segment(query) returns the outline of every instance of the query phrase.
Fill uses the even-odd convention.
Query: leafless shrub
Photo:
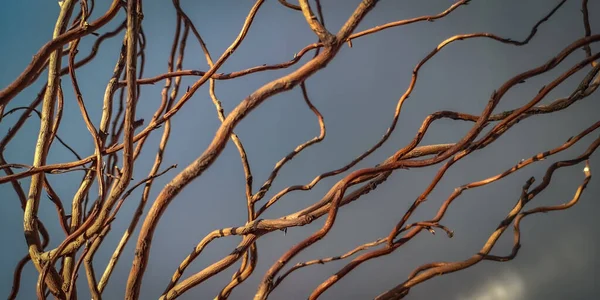
[[[453,201],[466,190],[481,187],[504,178],[519,170],[567,149],[600,127],[600,120],[554,149],[541,149],[540,153],[492,177],[460,186],[445,200],[432,219],[409,223],[411,215],[426,199],[454,163],[490,145],[520,121],[539,114],[552,114],[592,95],[600,85],[600,54],[591,49],[590,44],[600,41],[600,36],[591,33],[587,0],[582,1],[583,34],[544,64],[516,75],[490,93],[489,102],[478,116],[455,111],[437,111],[427,116],[411,142],[374,167],[353,168],[386,142],[396,128],[403,105],[413,91],[421,68],[448,45],[470,39],[488,39],[515,46],[524,46],[567,0],[562,0],[531,28],[529,36],[520,41],[485,32],[455,35],[444,40],[414,67],[409,86],[399,99],[390,125],[384,136],[367,151],[343,167],[316,176],[310,183],[290,186],[265,199],[281,169],[301,151],[325,139],[325,119],[310,100],[305,80],[326,66],[343,47],[352,47],[353,40],[390,28],[443,18],[469,4],[469,0],[456,1],[443,12],[389,23],[359,32],[355,28],[379,1],[363,0],[336,34],[326,28],[319,0],[312,7],[308,0],[299,0],[299,5],[279,0],[282,5],[303,15],[318,41],[301,49],[288,61],[272,65],[263,65],[229,73],[218,73],[219,68],[228,60],[244,40],[265,0],[257,0],[248,14],[239,34],[215,61],[209,52],[198,29],[180,6],[179,0],[172,0],[176,12],[176,28],[166,73],[151,77],[144,77],[146,39],[142,24],[143,12],[141,0],[113,1],[108,11],[96,20],[87,19],[94,7],[94,0],[63,0],[53,38],[39,50],[22,73],[0,92],[0,111],[4,115],[20,113],[20,117],[0,142],[0,167],[7,175],[0,178],[0,184],[12,184],[24,212],[24,233],[29,252],[16,266],[10,299],[17,297],[23,265],[31,261],[39,273],[37,296],[43,300],[50,293],[60,299],[76,299],[75,283],[83,265],[92,299],[100,299],[117,263],[139,222],[143,218],[125,294],[125,299],[138,299],[149,260],[153,237],[162,214],[182,190],[211,166],[231,138],[239,153],[245,174],[247,219],[241,226],[217,229],[203,238],[177,268],[160,299],[174,299],[241,260],[241,266],[216,298],[227,298],[236,287],[254,273],[258,258],[257,240],[268,234],[325,219],[323,226],[283,254],[263,275],[254,299],[265,299],[293,272],[304,267],[345,259],[362,252],[314,289],[308,299],[315,299],[362,263],[392,253],[421,233],[442,230],[451,238],[454,232],[442,223]],[[599,137],[580,156],[551,164],[540,184],[534,187],[534,177],[523,185],[521,196],[480,250],[465,261],[427,263],[414,270],[405,280],[376,299],[396,299],[404,297],[412,287],[436,276],[468,268],[484,260],[507,261],[515,258],[521,246],[519,224],[524,217],[541,212],[566,209],[577,203],[591,176],[588,160],[600,144]],[[385,237],[381,237],[338,256],[299,263],[284,271],[294,257],[326,236],[334,225],[341,207],[359,199],[386,181],[395,170],[427,167],[440,164],[438,173]],[[268,179],[256,189],[243,142],[233,131],[242,119],[271,96],[300,87],[306,104],[318,119],[321,134],[296,148],[277,163]],[[221,123],[210,144],[195,161],[184,167],[162,188],[156,199],[148,199],[154,180],[176,167],[162,164],[171,131],[170,121],[206,83]],[[111,77],[107,83],[101,116],[90,116],[77,77],[77,69],[93,60],[102,41],[123,35],[123,43]],[[81,157],[71,148],[78,160],[53,164],[46,163],[49,149],[58,142],[69,147],[58,135],[63,109],[63,92],[70,84],[85,124],[94,142],[94,153]],[[301,66],[257,89],[226,115],[214,91],[217,82],[298,65],[302,58],[311,55],[310,59]],[[525,207],[549,185],[556,169],[585,163],[584,177],[572,200],[557,206]],[[552,69],[569,57],[580,55],[579,49],[585,49],[585,56],[547,84],[526,104],[510,111],[495,112],[496,107],[510,89]],[[297,212],[276,219],[260,219],[261,215],[290,192],[311,190],[322,179],[342,175],[321,200]],[[38,114],[41,124],[32,165],[6,162],[3,151],[32,115]],[[454,144],[420,145],[431,123],[440,119],[472,122],[472,129]],[[243,239],[233,251],[195,274],[182,278],[184,271],[213,240],[238,235]],[[111,230],[111,224],[118,217],[132,220],[100,277],[94,269],[94,254]],[[38,208],[44,189],[56,207],[59,222],[65,235],[57,248],[48,249],[49,235],[38,217]],[[85,174],[69,208],[46,179],[46,174],[59,174],[82,170]],[[159,132],[163,133],[154,163],[146,178],[136,181],[131,176],[148,135]],[[162,100],[151,120],[136,118],[140,90],[146,86],[164,81]],[[47,83],[29,106],[4,110],[17,95],[42,77],[47,70]],[[545,105],[540,104],[554,88],[584,69],[587,74],[571,94]],[[183,63],[187,42],[201,45],[208,65],[208,71],[185,69]],[[513,224],[514,250],[507,256],[490,255],[499,237]],[[118,213],[124,201],[138,187],[144,189],[135,214],[129,217]],[[84,58],[76,59],[81,39],[96,39],[92,52]],[[126,11],[126,20],[116,29],[107,31],[106,24],[117,16],[120,10]],[[194,84],[182,91],[181,80],[185,75],[198,77]],[[95,180],[98,188],[96,199],[89,196]],[[25,190],[18,182],[30,178],[29,189]],[[147,204],[150,212],[142,216]]]

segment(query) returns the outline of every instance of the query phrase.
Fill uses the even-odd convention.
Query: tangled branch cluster
[[[519,122],[532,116],[560,111],[593,94],[600,84],[600,53],[593,51],[590,45],[600,40],[590,29],[587,0],[582,1],[584,34],[542,65],[512,77],[492,92],[484,109],[478,116],[454,111],[439,111],[426,116],[412,141],[376,166],[354,170],[340,178],[319,201],[299,211],[274,219],[262,219],[261,215],[290,192],[310,190],[325,178],[341,175],[355,166],[383,145],[395,130],[403,105],[413,91],[421,68],[448,45],[471,39],[488,39],[515,46],[524,46],[567,0],[562,0],[536,24],[524,40],[518,41],[484,32],[455,35],[443,41],[414,67],[410,84],[398,101],[391,123],[383,137],[368,150],[344,166],[317,176],[307,184],[289,186],[268,199],[264,199],[282,168],[305,149],[325,139],[325,119],[310,100],[306,80],[327,65],[345,45],[352,46],[353,40],[390,28],[440,19],[469,4],[469,0],[457,1],[441,13],[388,23],[355,33],[360,22],[377,4],[377,0],[362,0],[336,34],[327,29],[319,0],[312,8],[308,0],[299,0],[299,5],[279,0],[282,5],[303,15],[318,41],[303,48],[289,61],[228,73],[216,73],[243,42],[264,0],[255,1],[237,37],[215,61],[199,31],[177,0],[173,0],[177,21],[166,73],[144,78],[146,39],[143,27],[142,0],[114,0],[106,13],[96,20],[88,20],[94,8],[94,0],[63,0],[52,39],[39,50],[25,70],[10,84],[0,91],[0,116],[21,112],[20,117],[0,142],[0,169],[7,174],[0,178],[0,184],[11,184],[21,203],[25,236],[28,252],[16,267],[10,299],[17,298],[23,266],[31,260],[39,274],[36,296],[43,300],[50,294],[59,299],[76,299],[75,284],[82,264],[92,298],[100,299],[119,259],[143,215],[144,207],[151,205],[143,219],[127,284],[125,299],[138,299],[149,260],[155,230],[164,212],[182,190],[207,170],[219,156],[230,138],[237,148],[245,174],[247,219],[242,226],[217,229],[205,236],[181,263],[167,284],[161,299],[174,299],[241,260],[241,265],[216,298],[224,299],[254,272],[258,258],[257,241],[266,234],[326,219],[323,226],[283,254],[263,275],[254,299],[266,299],[292,272],[311,265],[346,259],[363,251],[314,289],[308,299],[315,299],[363,263],[392,253],[421,233],[442,230],[452,237],[452,230],[443,225],[443,219],[453,203],[465,190],[481,187],[510,175],[521,169],[569,148],[600,127],[600,120],[554,149],[547,149],[497,175],[458,187],[443,203],[432,219],[408,223],[415,210],[422,204],[451,167],[460,160],[490,145]],[[551,164],[539,185],[533,187],[534,177],[524,183],[519,200],[478,252],[464,261],[427,263],[415,269],[405,280],[376,299],[398,299],[407,295],[412,287],[436,276],[468,268],[484,260],[507,261],[516,257],[520,247],[520,221],[531,214],[566,209],[577,203],[591,176],[588,160],[600,145],[600,138],[596,138],[580,156]],[[440,164],[436,175],[386,236],[361,245],[343,255],[300,263],[284,271],[293,258],[325,237],[334,225],[341,207],[358,200],[384,182],[395,170],[426,167]],[[277,163],[266,181],[256,190],[244,145],[234,130],[242,119],[269,98],[298,87],[302,90],[305,103],[318,119],[320,135],[298,146]],[[162,166],[163,158],[171,133],[170,121],[206,82],[221,124],[211,143],[197,159],[185,167],[162,188],[156,199],[149,199],[153,181],[177,166]],[[102,42],[121,35],[123,39],[119,57],[106,87],[99,125],[95,125],[78,84],[77,69],[93,60]],[[312,53],[312,58],[295,70],[260,87],[239,103],[228,115],[215,94],[216,82],[297,65],[303,56]],[[63,112],[63,90],[69,82],[94,145],[94,154],[81,157],[57,135]],[[528,204],[548,186],[556,170],[585,162],[585,177],[571,200],[561,205],[526,208]],[[124,200],[138,187],[144,187],[139,204],[101,276],[97,277],[94,267],[94,255],[108,234]],[[547,84],[526,104],[510,111],[494,112],[498,104],[511,89],[551,70],[567,59],[577,54],[579,49],[585,49],[585,56]],[[38,115],[41,123],[32,164],[8,163],[2,152],[27,121],[32,112]],[[420,145],[430,125],[440,118],[471,122],[473,127],[458,141],[451,144]],[[232,252],[187,278],[182,278],[184,271],[212,241],[230,236],[239,236],[243,239]],[[37,215],[43,190],[56,207],[59,223],[65,235],[57,248],[47,249],[50,236]],[[69,209],[53,189],[46,176],[81,170],[85,173]],[[140,91],[144,86],[163,81],[162,100],[148,124],[135,117]],[[132,181],[132,173],[148,135],[163,131],[153,166],[146,178],[138,182]],[[184,69],[183,62],[189,37],[202,47],[208,66],[208,71]],[[588,73],[570,95],[545,105],[539,105],[557,86],[584,69]],[[21,92],[38,80],[47,70],[47,82],[29,106],[4,109]],[[55,140],[72,151],[78,160],[54,164],[46,164],[48,152]],[[515,246],[509,256],[490,255],[498,239],[512,225]],[[101,35],[96,34],[123,9],[127,17],[120,26]],[[92,52],[77,60],[79,41],[96,36]],[[185,76],[197,76],[195,83],[181,92],[181,79]],[[90,200],[90,190],[96,180],[99,197]],[[26,191],[18,182],[30,178],[30,187]]]

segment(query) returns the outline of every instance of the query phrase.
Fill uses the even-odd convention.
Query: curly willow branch
[[[398,126],[405,102],[414,94],[425,66],[449,46],[470,39],[488,39],[502,44],[522,46],[532,41],[538,31],[568,1],[557,0],[543,17],[533,24],[521,41],[485,32],[458,34],[445,38],[414,65],[407,87],[397,100],[388,125],[380,139],[337,168],[314,176],[309,183],[295,183],[277,191],[271,191],[293,159],[326,138],[325,120],[315,99],[323,100],[309,88],[309,78],[327,66],[344,46],[387,29],[423,22],[436,22],[473,2],[469,0],[457,0],[436,13],[387,23],[357,31],[359,24],[379,1],[361,0],[336,33],[325,21],[325,13],[320,0],[277,0],[272,11],[296,17],[318,40],[299,49],[289,60],[252,65],[248,68],[224,72],[220,71],[246,40],[266,0],[255,0],[231,44],[214,60],[199,28],[178,0],[172,0],[176,20],[165,72],[146,76],[147,63],[156,61],[150,52],[154,38],[142,27],[144,12],[141,0],[115,0],[94,20],[90,20],[96,4],[94,0],[59,1],[60,9],[51,40],[41,47],[22,73],[0,91],[0,122],[15,121],[0,141],[0,168],[6,175],[0,177],[0,184],[10,184],[23,211],[24,234],[28,252],[15,266],[9,299],[16,299],[21,285],[21,272],[29,260],[38,272],[36,290],[38,298],[76,299],[85,296],[76,287],[83,272],[91,299],[101,299],[126,252],[127,245],[143,217],[139,235],[134,246],[124,298],[140,300],[143,279],[148,269],[153,238],[161,217],[180,192],[212,166],[230,140],[236,146],[243,171],[244,199],[238,203],[247,213],[245,220],[232,220],[239,225],[210,230],[177,266],[159,299],[175,299],[219,274],[230,271],[232,275],[222,282],[214,299],[227,299],[256,272],[263,249],[257,243],[265,236],[322,220],[322,226],[287,250],[260,275],[254,299],[266,299],[298,270],[336,261],[346,261],[340,269],[316,286],[308,298],[316,299],[364,263],[391,254],[420,234],[442,232],[451,238],[454,233],[445,223],[444,217],[452,212],[452,204],[469,191],[502,180],[542,160],[550,159],[599,132],[600,120],[593,120],[589,126],[563,143],[532,156],[493,176],[458,186],[448,195],[429,219],[413,220],[415,211],[427,200],[449,169],[462,159],[490,145],[525,119],[566,110],[575,103],[592,97],[600,85],[600,55],[593,46],[600,38],[592,29],[593,11],[588,10],[589,0],[581,0],[580,34],[545,63],[509,78],[492,92],[485,107],[477,114],[446,110],[434,111],[426,116],[412,137],[375,166],[356,168],[389,140]],[[567,209],[578,203],[591,178],[589,161],[600,145],[597,135],[584,153],[572,159],[555,162],[547,169],[541,183],[535,187],[533,177],[524,184],[519,199],[478,251],[464,261],[425,263],[414,269],[405,280],[380,295],[376,299],[399,299],[405,297],[413,287],[432,278],[474,266],[484,260],[502,262],[514,260],[522,246],[521,221],[530,215]],[[411,168],[439,167],[426,188],[400,215],[386,236],[358,246],[340,255],[300,262],[284,270],[298,254],[327,237],[342,209],[385,183],[398,169],[404,176]],[[315,118],[320,130],[276,162],[264,180],[255,187],[251,163],[239,133],[239,124],[249,114],[272,97],[297,88]],[[174,134],[171,121],[193,97],[200,102],[210,96],[220,123],[209,144],[199,156],[161,186],[154,200],[150,198],[157,179],[177,166],[163,167],[170,135]],[[95,111],[84,87],[81,67],[97,64],[103,42],[116,37],[123,41],[114,50],[114,68],[106,83],[101,108]],[[553,206],[526,207],[549,186],[556,170],[585,162],[584,179],[569,202]],[[226,112],[222,103],[236,99],[219,99],[216,86],[226,81],[276,70],[282,74],[259,87]],[[515,87],[558,67],[566,62],[570,63],[525,103],[506,111],[496,112],[496,108]],[[22,133],[32,114],[39,116],[39,132],[32,162],[12,162],[4,151],[15,143],[17,134]],[[290,192],[311,191],[318,184],[329,184],[327,193],[299,210],[269,219],[259,219],[272,212],[274,203],[283,204]],[[80,157],[72,138],[64,138],[63,114],[71,113],[70,104],[77,104],[79,118],[94,143],[91,152]],[[459,139],[451,143],[421,144],[433,123],[441,119],[468,122],[472,128]],[[242,240],[232,249],[193,274],[183,275],[213,241],[235,237]],[[100,277],[95,254],[103,250],[116,218],[130,220]],[[55,248],[47,249],[51,237],[38,215],[41,201],[50,201],[62,232]],[[160,98],[150,119],[140,118],[139,106],[151,103],[141,96],[148,86],[163,82]],[[161,131],[161,137],[148,172],[135,181],[133,174],[147,163],[140,159],[151,140],[150,135]],[[208,67],[186,66],[184,59],[190,36],[199,44]],[[84,171],[73,195],[65,195],[59,184],[51,179],[72,171]],[[569,93],[543,105],[540,101],[581,72],[587,73]],[[76,157],[71,161],[47,164],[55,139]],[[504,255],[491,254],[497,241],[512,224],[513,246],[511,252]],[[46,80],[35,98],[9,108],[11,101],[46,75]],[[123,209],[138,187],[144,186],[134,211]],[[93,44],[87,56],[78,58],[79,43]],[[180,91],[184,77],[194,81],[185,91]],[[207,82],[209,95],[196,94]],[[63,93],[70,84],[74,99]],[[580,61],[568,60],[578,52],[582,56]],[[24,178],[29,181],[28,192],[21,186]],[[107,29],[113,18],[117,26]]]

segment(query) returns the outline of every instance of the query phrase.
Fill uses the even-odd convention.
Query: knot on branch
[[[327,32],[324,32],[320,34],[320,39],[324,46],[327,47],[333,47],[338,41],[337,37],[334,35]]]

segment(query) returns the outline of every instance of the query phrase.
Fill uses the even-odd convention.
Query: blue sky
[[[512,0],[475,0],[441,20],[394,28],[355,40],[352,48],[344,47],[328,67],[306,81],[312,101],[325,117],[327,136],[323,142],[308,149],[284,167],[266,198],[289,185],[309,183],[316,175],[343,166],[379,140],[389,125],[398,99],[408,86],[413,66],[442,41],[455,34],[488,31],[504,37],[524,39],[534,24],[558,1]],[[504,263],[484,262],[468,270],[435,278],[412,289],[408,299],[593,299],[600,291],[594,284],[598,277],[600,230],[594,221],[600,208],[598,179],[593,177],[579,204],[569,210],[526,218],[522,225],[522,249],[515,261]],[[413,94],[405,104],[396,131],[383,147],[358,165],[359,169],[377,164],[410,141],[428,113],[447,109],[479,115],[492,91],[514,75],[544,63],[584,33],[579,1],[568,1],[526,47],[516,47],[481,38],[450,45],[423,68]],[[423,234],[389,256],[368,262],[323,294],[322,299],[369,299],[403,281],[412,269],[426,262],[464,259],[476,252],[518,199],[522,184],[533,175],[540,181],[550,163],[580,155],[597,136],[594,132],[570,149],[486,187],[465,192],[452,206],[443,223],[455,231],[453,239]],[[180,194],[163,216],[158,227],[142,289],[142,299],[158,298],[178,264],[201,238],[214,229],[243,225],[246,215],[243,172],[236,149],[230,142],[214,165]],[[503,172],[524,158],[555,147],[597,121],[600,105],[596,94],[561,112],[543,116],[534,116],[518,124],[495,143],[456,164],[414,216],[414,221],[433,217],[441,202],[458,186]],[[342,254],[360,244],[385,236],[412,202],[425,189],[440,166],[397,172],[374,192],[343,208],[329,236],[295,258],[292,263]],[[275,163],[301,143],[319,134],[318,122],[303,101],[299,88],[271,98],[246,117],[236,129],[248,153],[256,185],[265,181]],[[272,0],[264,3],[245,41],[219,71],[223,73],[290,60],[296,52],[316,39],[301,15]],[[2,89],[12,82],[51,35],[59,8],[56,1],[9,1],[0,12],[1,55],[0,82]],[[220,124],[209,97],[207,83],[172,120],[172,134],[163,165],[187,165],[202,153]],[[197,26],[214,58],[218,57],[237,35],[253,1],[183,1],[182,5]],[[9,294],[14,266],[27,251],[22,231],[22,211],[10,184],[0,185],[0,232],[5,243],[0,260],[0,293]],[[175,11],[169,1],[145,1],[143,26],[148,40],[145,73],[148,78],[165,72],[175,24]],[[81,68],[77,73],[92,120],[98,125],[104,90],[118,54],[121,36],[102,43],[96,62]],[[249,299],[264,273],[281,254],[322,225],[321,220],[309,225],[267,235],[259,240],[259,263],[253,275],[232,293],[231,299]],[[359,26],[361,30],[392,21],[444,11],[452,1],[387,1],[381,1]],[[304,299],[316,286],[346,264],[342,261],[295,271],[272,295],[272,299]],[[216,92],[227,112],[258,87],[293,70],[296,66],[283,70],[271,71],[217,83]],[[70,87],[65,89],[65,112],[59,134],[80,153],[90,155],[94,148]],[[570,56],[555,69],[509,91],[495,111],[515,108],[531,100],[541,87],[585,57],[583,50]],[[583,178],[582,165],[557,171],[552,185],[531,203],[548,205],[568,201]],[[262,217],[273,218],[297,211],[319,200],[340,177],[321,181],[312,191],[291,193]],[[30,164],[40,123],[33,116],[4,152],[7,162]],[[141,189],[126,201],[109,237],[96,255],[96,271],[101,273],[137,205]],[[473,124],[442,120],[433,125],[421,144],[448,143],[459,140]],[[123,294],[136,242],[130,241],[105,292],[105,299],[120,299]],[[360,1],[323,0],[327,28],[336,32]],[[225,238],[209,246],[184,276],[195,273],[231,251],[240,238]],[[230,279],[234,267],[186,293],[180,299],[211,299]],[[161,84],[143,87],[137,114],[149,120],[160,101]],[[161,133],[151,135],[135,169],[134,179],[143,179],[151,168]],[[49,175],[56,192],[69,204],[81,174]],[[52,204],[42,201],[39,215],[55,237],[49,247],[57,247],[61,233]],[[185,69],[208,69],[200,48],[190,37],[184,63]],[[34,299],[37,273],[30,264],[25,268],[19,299]],[[586,73],[585,69],[553,91],[543,103],[569,95]],[[45,80],[41,79],[17,96],[7,108],[29,105]],[[72,161],[73,155],[55,143],[48,159],[49,163]],[[506,232],[493,254],[507,254],[511,249],[512,233]],[[156,180],[150,199],[176,174],[177,169]],[[593,33],[600,25],[593,13],[600,11],[600,1],[589,1]],[[6,132],[19,117],[16,113],[1,120],[0,132]],[[122,12],[98,33],[116,28],[125,17]],[[89,52],[94,39],[81,41],[80,57]],[[108,4],[97,1],[93,19],[106,11]],[[82,272],[77,285],[85,298],[87,286]],[[592,174],[600,167],[597,153],[591,158]],[[195,78],[185,78],[181,86],[191,85]],[[29,181],[23,178],[22,187],[28,187]]]

